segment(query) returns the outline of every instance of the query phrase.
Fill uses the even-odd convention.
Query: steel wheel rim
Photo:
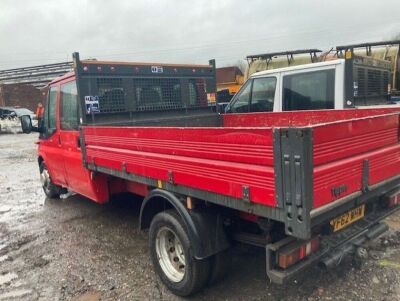
[[[48,188],[50,181],[50,177],[48,172],[47,169],[43,169],[43,170],[40,175],[40,180],[43,187],[43,188],[48,189]]]
[[[184,254],[181,242],[175,233],[170,228],[166,227],[159,228],[156,238],[156,251],[158,260],[161,268],[164,274],[173,282],[180,282],[184,278],[186,267],[185,255]]]

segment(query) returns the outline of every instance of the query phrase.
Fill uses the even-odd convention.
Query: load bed
[[[399,113],[392,109],[359,110],[239,114],[221,116],[215,113],[213,122],[210,126],[190,127],[172,126],[171,118],[166,126],[123,126],[87,125],[82,128],[85,161],[89,169],[195,197],[224,206],[284,222],[287,234],[305,239],[310,237],[314,219],[324,212],[327,205],[330,209],[344,204],[343,200],[356,198],[377,189],[390,190],[399,183],[400,166]]]
[[[158,188],[284,223],[286,234],[302,239],[309,239],[315,226],[331,217],[339,214],[351,205],[360,204],[373,196],[393,190],[400,184],[399,108],[301,111],[274,113],[219,114],[215,109],[215,61],[210,61],[209,65],[161,65],[130,63],[106,63],[95,61],[80,61],[76,53],[74,64],[80,108],[80,144],[82,148],[83,164],[90,170],[145,185],[139,187]]]

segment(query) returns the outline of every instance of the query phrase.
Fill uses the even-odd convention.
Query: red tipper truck
[[[399,110],[394,108],[386,109],[299,111],[275,113],[252,113],[220,115],[208,104],[215,94],[215,65],[178,65],[81,61],[75,52],[74,57],[74,72],[57,79],[50,84],[44,119],[40,131],[38,161],[43,188],[48,197],[57,197],[67,188],[102,204],[118,193],[129,192],[144,197],[140,213],[140,229],[149,229],[150,255],[156,272],[171,291],[179,295],[190,295],[220,276],[227,256],[226,251],[235,240],[264,248],[266,253],[266,273],[272,282],[283,283],[308,267],[317,264],[329,267],[339,264],[344,255],[354,253],[364,243],[377,237],[388,229],[382,220],[399,209],[400,177]],[[33,130],[28,115],[21,121],[25,133]]]

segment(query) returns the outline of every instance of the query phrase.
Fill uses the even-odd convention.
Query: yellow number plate
[[[354,222],[363,218],[365,214],[365,205],[362,205],[349,211],[331,220],[330,223],[333,227],[333,231],[335,232],[349,225],[350,224],[354,223]]]

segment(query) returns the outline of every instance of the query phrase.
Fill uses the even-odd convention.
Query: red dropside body
[[[86,148],[86,162],[109,169],[167,182],[171,180],[169,176],[172,172],[174,184],[241,199],[243,194],[243,184],[249,187],[249,201],[265,206],[277,207],[274,167],[274,129],[291,127],[312,129],[313,153],[313,209],[318,208],[362,189],[363,165],[364,159],[369,161],[368,185],[372,186],[400,174],[399,113],[394,109],[364,109],[362,110],[342,110],[271,113],[235,114],[223,116],[223,126],[198,128],[178,127],[84,126],[83,131]],[[336,187],[347,187],[336,196],[331,190]]]

